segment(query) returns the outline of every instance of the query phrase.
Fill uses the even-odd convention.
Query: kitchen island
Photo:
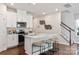
[[[33,53],[32,48],[33,50],[32,44],[35,42],[38,42],[44,40],[46,41],[47,40],[56,38],[57,34],[49,33],[40,33],[42,34],[34,35],[25,35],[25,42],[24,46],[25,52],[26,53],[30,55],[32,55],[32,51]],[[33,54],[37,55],[40,54],[40,51],[39,51]],[[38,47],[36,48],[34,48],[34,50],[40,49]],[[53,46],[51,47],[50,48],[50,49],[54,47]],[[48,47],[45,51],[49,49]],[[47,44],[46,45],[47,47]]]

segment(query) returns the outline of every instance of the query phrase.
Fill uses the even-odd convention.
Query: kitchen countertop
[[[40,38],[44,38],[48,39],[48,36],[53,37],[51,36],[56,36],[58,34],[48,33],[43,33],[37,34],[37,35],[33,33],[34,34],[29,35],[31,34],[27,35],[25,35],[26,37],[34,39],[36,38],[37,40],[38,36]]]

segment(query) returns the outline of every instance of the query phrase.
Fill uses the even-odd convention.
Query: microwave
[[[27,26],[26,22],[17,22],[17,28],[26,28],[26,24]]]

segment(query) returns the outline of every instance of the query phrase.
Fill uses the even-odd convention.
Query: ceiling
[[[9,3],[5,3],[6,5],[17,9],[25,10],[30,12],[35,16],[41,16],[46,14],[50,14],[60,11],[68,10],[75,13],[79,13],[79,3],[72,3],[71,5],[72,7],[67,8],[63,6],[67,3],[38,3],[34,4],[30,3],[15,3],[12,5]]]

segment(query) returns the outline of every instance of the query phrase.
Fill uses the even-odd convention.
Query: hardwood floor
[[[0,55],[28,55],[24,53],[24,46],[16,46],[18,47],[10,48],[0,53]]]
[[[60,49],[54,53],[52,52],[51,51],[52,54],[50,55],[75,55],[77,50],[77,48],[79,45],[78,46],[76,45],[78,44],[74,44],[70,47],[69,45],[67,46],[68,45],[58,44],[57,47],[58,48]],[[26,55],[28,54],[25,54],[24,49],[24,47],[23,46],[19,46],[17,47],[8,49],[8,50],[1,52],[0,51],[0,55]],[[49,55],[50,52],[49,51],[45,53],[48,53],[45,55]],[[41,55],[42,55],[42,54],[41,53]]]
[[[51,54],[49,53],[51,52],[47,52],[47,55],[72,55],[77,55],[77,47],[79,47],[79,46],[76,45],[78,44],[73,44],[72,46],[60,44],[59,45],[58,43],[56,48],[60,49],[56,51],[51,53]],[[43,52],[42,56],[44,54]],[[53,50],[52,49],[52,51],[53,51]]]
[[[58,55],[59,54],[60,55],[76,55],[77,53],[76,54],[77,48],[77,44],[73,44],[72,46],[67,45],[59,44],[59,51],[55,54]],[[57,53],[58,53],[58,54],[57,54]]]

